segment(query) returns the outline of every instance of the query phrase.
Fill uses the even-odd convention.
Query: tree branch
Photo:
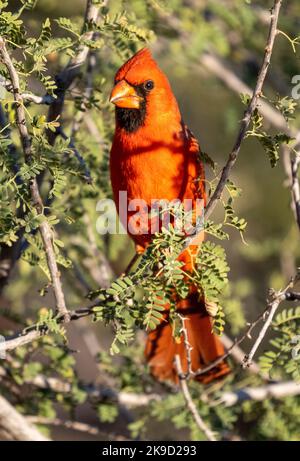
[[[46,94],[43,96],[36,95],[32,93],[26,93],[26,92],[21,94],[23,100],[25,101],[32,102],[36,104],[42,104],[49,105],[53,102],[55,98],[51,95],[50,94]],[[13,92],[13,88],[10,81],[0,76],[0,86],[4,87],[7,91],[11,93]]]
[[[73,152],[81,167],[84,172],[84,179],[87,184],[92,184],[92,179],[90,171],[86,164],[84,159],[76,147],[73,139],[71,138],[69,141],[69,147]],[[64,140],[68,140],[69,139],[67,135],[64,132],[60,126],[57,131],[57,132]]]
[[[200,430],[206,437],[210,441],[216,441],[215,435],[207,426],[199,414],[190,394],[187,382],[184,376],[179,355],[175,355],[175,365],[176,367],[180,385],[182,392],[188,408],[196,424]]]
[[[49,334],[49,329],[48,331],[47,325],[34,325],[24,329],[20,332],[16,334],[9,337],[6,337],[4,341],[0,342],[0,354],[10,350],[13,350],[17,348],[25,345],[39,339],[43,336]],[[83,317],[89,316],[94,314],[93,308],[100,305],[98,302],[84,308],[74,310],[69,312],[70,316],[68,321],[72,321],[77,320]],[[62,324],[66,323],[65,316],[61,314],[61,315],[57,317],[57,323]]]
[[[179,314],[178,315],[182,323],[182,326],[180,332],[182,333],[183,337],[186,354],[187,362],[187,369],[186,373],[183,374],[182,378],[187,379],[188,379],[193,376],[194,376],[194,372],[192,369],[192,362],[191,353],[193,349],[189,341],[187,328],[185,324],[185,320],[190,320],[186,318]]]
[[[300,384],[292,381],[282,382],[270,383],[263,386],[242,388],[235,391],[225,392],[216,400],[215,405],[224,404],[227,406],[232,406],[240,402],[247,400],[254,400],[261,401],[267,398],[277,398],[277,399],[300,394]],[[129,409],[147,406],[154,401],[160,402],[165,396],[155,393],[150,394],[118,391],[102,385],[80,384],[80,389],[87,393],[91,402],[100,401],[105,401],[109,400],[115,402]],[[50,390],[55,393],[68,393],[72,391],[72,384],[54,377],[49,377],[38,373],[35,377],[26,379],[24,383],[38,388]],[[7,373],[5,369],[0,366],[0,379],[6,377]]]
[[[264,338],[266,333],[270,326],[273,318],[278,308],[283,301],[287,300],[287,293],[295,281],[292,279],[285,289],[278,292],[273,291],[275,290],[270,290],[270,300],[268,301],[268,305],[267,310],[263,318],[263,319],[267,318],[255,342],[251,348],[250,352],[246,355],[243,361],[243,367],[249,367],[256,352],[259,346]],[[291,299],[289,300],[294,300],[293,297],[291,294]]]
[[[219,57],[210,53],[204,52],[200,59],[200,64],[206,68],[210,72],[219,79],[231,90],[239,95],[242,94],[253,95],[253,90],[246,84],[230,69],[229,69]],[[264,118],[266,120],[273,126],[279,130],[286,133],[292,137],[297,135],[297,130],[293,128],[288,128],[286,121],[281,113],[269,103],[265,100],[261,99],[257,108]]]
[[[0,54],[1,60],[7,69],[12,83],[14,98],[16,105],[16,119],[23,150],[25,161],[29,166],[32,160],[31,141],[27,127],[24,106],[24,102],[20,93],[19,76],[7,51],[4,39],[0,36]],[[69,321],[69,315],[66,306],[59,271],[57,265],[54,248],[53,239],[53,232],[47,220],[40,222],[39,228],[46,256],[54,293],[57,311],[64,316],[65,321]],[[39,215],[44,214],[44,207],[36,177],[30,179],[30,191],[33,204],[36,210]]]
[[[208,218],[211,214],[220,198],[224,189],[230,173],[238,157],[241,146],[246,134],[254,112],[258,104],[258,102],[262,94],[262,90],[270,63],[275,39],[277,32],[277,26],[282,0],[275,0],[273,8],[271,13],[271,17],[268,37],[263,60],[258,76],[255,88],[251,99],[240,125],[240,129],[232,150],[225,166],[222,171],[221,177],[217,186],[205,209],[205,217]]]
[[[245,339],[251,338],[251,334],[254,328],[263,320],[269,315],[273,305],[272,303],[268,303],[266,308],[254,321],[250,323],[248,327],[241,337],[232,342],[231,346],[228,349],[223,355],[219,357],[215,360],[205,367],[195,372],[195,376],[200,376],[208,372],[225,360],[227,358],[233,354],[234,349],[240,345]],[[282,292],[280,297],[281,301],[279,302],[288,301],[293,301],[298,299],[298,293],[288,291],[290,283],[287,288]],[[244,355],[243,360],[246,359]],[[258,365],[254,365],[255,367]]]
[[[57,98],[52,103],[49,108],[48,117],[48,123],[55,120],[62,115],[66,91],[70,86],[79,74],[81,65],[86,61],[89,49],[85,44],[79,46],[76,54],[72,57],[67,65],[55,78],[57,87],[56,94]],[[96,22],[99,12],[99,6],[95,5],[92,0],[87,0],[86,5],[86,9],[83,30],[90,24]],[[48,143],[53,144],[59,132],[48,130]],[[84,35],[84,40],[91,40],[93,37],[93,31],[88,30]]]
[[[100,436],[106,439],[117,441],[126,441],[131,440],[121,435],[114,433],[103,431],[94,426],[78,421],[67,420],[56,418],[53,419],[41,416],[27,416],[26,420],[30,422],[30,423],[51,426],[61,427],[76,431],[85,433],[94,436]]]
[[[240,389],[236,391],[230,392],[224,392],[218,401],[218,403],[224,404],[227,407],[232,406],[238,403],[248,400],[263,401],[263,400],[272,398],[275,399],[280,399],[285,397],[299,395],[300,393],[300,384],[291,380],[286,382],[281,382],[258,387],[248,387]]]
[[[253,92],[250,87],[243,82],[232,70],[225,65],[221,58],[209,52],[204,52],[200,57],[199,62],[201,69],[205,68],[219,79],[231,90],[238,94],[246,94],[251,95]],[[276,128],[292,137],[296,138],[296,145],[300,139],[300,135],[294,127],[289,127],[280,111],[275,108],[265,100],[261,99],[257,108],[258,110],[269,123]],[[285,170],[289,181],[289,185],[291,189],[293,208],[295,212],[296,220],[300,230],[300,190],[298,176],[299,163],[290,159],[290,152],[289,152],[288,161],[284,163]],[[169,27],[177,33],[184,44],[188,44],[190,40],[190,35],[182,27],[180,20],[176,17],[170,14],[157,10],[158,15],[167,23]],[[269,11],[255,8],[258,16],[262,24],[269,24]],[[283,151],[291,151],[287,145]]]
[[[18,412],[15,409],[7,400],[0,396],[0,432],[3,432],[7,438],[14,440],[25,441],[45,441],[49,440],[44,436]]]
[[[18,94],[19,100],[34,102],[40,104],[44,103],[49,105],[48,118],[48,122],[53,121],[62,114],[66,91],[80,72],[80,68],[86,59],[89,48],[85,45],[80,45],[77,51],[68,64],[55,78],[57,86],[57,98],[54,98],[50,95],[38,96],[28,93]],[[0,293],[8,281],[8,279],[11,271],[18,257],[21,244],[21,238],[11,246],[1,245],[0,264],[3,270],[0,270]],[[94,5],[92,0],[87,0],[84,23],[82,31],[86,29],[89,24],[96,21],[100,6]],[[53,144],[59,132],[58,130],[54,132],[48,130],[47,135],[49,143]],[[2,79],[2,84],[8,91],[13,92],[13,88],[12,83]],[[87,31],[84,35],[84,39],[93,39],[93,31]],[[39,183],[42,183],[43,174],[39,178]],[[104,2],[102,6],[106,3]]]
[[[232,169],[234,166],[238,157],[242,143],[245,137],[253,115],[258,105],[259,100],[262,94],[262,90],[270,63],[275,39],[277,32],[277,24],[282,0],[275,0],[274,5],[271,11],[271,16],[268,37],[263,60],[257,79],[256,85],[250,101],[242,119],[237,137],[232,150],[225,165],[222,170],[221,176],[214,192],[205,208],[204,218],[208,219],[214,210],[221,197]],[[196,242],[200,233],[203,232],[203,226],[201,222],[200,229],[196,229],[195,233],[186,239],[183,251],[189,246]]]
[[[238,364],[242,363],[245,356],[245,352],[231,339],[230,339],[224,332],[220,338],[224,346],[227,351],[231,349],[230,355]],[[249,371],[254,374],[259,375],[265,380],[269,380],[268,376],[264,373],[261,370],[258,364],[252,361],[252,365]]]

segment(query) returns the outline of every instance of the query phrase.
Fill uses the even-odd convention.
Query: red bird
[[[142,199],[150,206],[153,199],[161,200],[190,199],[195,202],[196,198],[202,198],[205,202],[204,169],[198,158],[199,145],[182,121],[178,105],[168,80],[153,58],[149,50],[145,48],[139,51],[120,68],[115,77],[115,85],[111,93],[110,100],[116,107],[116,127],[110,157],[110,173],[115,202],[122,222],[122,207],[119,203],[119,191],[126,191],[128,204],[135,199]],[[196,287],[186,300],[177,300],[177,310],[184,314],[189,344],[192,346],[191,358],[193,371],[198,370],[224,353],[224,349],[218,337],[213,334],[211,320],[205,308],[204,299],[198,299]],[[175,379],[174,358],[175,354],[180,354],[183,370],[187,370],[186,349],[182,338],[179,343],[174,340],[170,324],[163,320],[155,330],[149,333],[145,352],[152,374],[160,380]],[[152,237],[150,233],[136,233],[129,229],[128,232],[136,244],[136,252],[143,252]],[[201,376],[201,380],[207,382],[228,373],[229,369],[226,363],[222,362],[208,374]],[[187,271],[191,264],[191,254],[185,251],[181,257]],[[127,222],[123,222],[124,227],[128,228],[128,221],[133,214],[128,213]],[[168,305],[163,317],[168,320]],[[197,246],[193,246],[193,251],[197,250]]]

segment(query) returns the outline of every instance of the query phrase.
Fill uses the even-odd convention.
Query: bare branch
[[[240,345],[246,338],[249,338],[252,331],[255,327],[263,318],[266,312],[266,310],[261,314],[259,315],[255,321],[250,324],[246,330],[246,331],[240,338],[233,341],[231,346],[228,349],[223,355],[219,357],[208,365],[206,367],[202,368],[195,372],[195,376],[200,376],[205,374],[214,368],[222,362],[232,354],[234,349]]]
[[[4,433],[6,437],[13,440],[26,441],[45,441],[49,440],[44,436],[18,412],[15,409],[7,400],[0,396],[0,431]]]
[[[62,115],[64,105],[65,95],[67,90],[79,74],[81,66],[86,60],[90,48],[83,44],[79,46],[76,54],[72,57],[67,65],[56,77],[57,88],[56,93],[57,98],[51,103],[48,114],[48,122],[55,120]],[[87,25],[96,22],[99,12],[99,5],[93,4],[93,0],[87,0],[86,5],[86,9],[83,30],[84,31]],[[58,134],[57,130],[55,132],[48,130],[48,139],[50,144],[53,144]],[[91,40],[93,37],[93,31],[89,30],[84,35],[85,40]]]
[[[187,379],[193,376],[194,375],[194,371],[192,369],[192,364],[191,353],[193,349],[189,341],[187,328],[185,324],[185,321],[190,319],[185,318],[179,314],[178,315],[182,323],[181,333],[182,333],[184,341],[185,351],[186,349],[187,367],[187,371],[184,375],[184,378]]]
[[[299,395],[300,393],[300,387],[299,383],[292,381],[288,381],[286,382],[281,382],[258,387],[248,387],[240,389],[236,391],[230,392],[224,392],[221,396],[218,402],[228,407],[247,400],[263,401],[263,400],[272,398],[275,399],[280,399],[285,397]]]
[[[206,52],[201,56],[200,61],[201,66],[203,66],[210,72],[223,82],[229,89],[238,94],[246,94],[250,96],[253,94],[253,90],[247,85],[229,68],[228,68],[218,56]],[[261,99],[257,108],[264,118],[266,120],[273,126],[281,131],[286,133],[292,136],[296,136],[297,130],[293,128],[288,128],[286,121],[280,112],[265,100]]]
[[[92,179],[90,171],[86,164],[84,159],[76,147],[73,139],[71,138],[69,142],[69,147],[73,152],[81,167],[84,172],[84,178],[86,183],[88,184],[92,184]],[[64,140],[68,140],[69,138],[68,137],[61,128],[60,126],[57,132]]]
[[[180,386],[188,408],[192,415],[195,422],[198,427],[204,434],[209,441],[216,441],[215,435],[207,426],[199,414],[190,394],[186,379],[183,376],[183,372],[179,355],[175,355],[175,363],[179,380]]]
[[[223,333],[220,339],[221,339],[222,342],[224,346],[227,351],[231,348],[231,352],[230,355],[238,364],[242,363],[245,356],[246,355],[244,351],[231,339],[225,334]],[[268,376],[264,373],[261,370],[258,364],[254,362],[253,362],[251,367],[249,370],[251,373],[259,375],[264,379],[268,380]]]
[[[100,436],[105,437],[106,440],[124,441],[131,440],[119,434],[103,431],[95,427],[90,425],[79,421],[66,420],[57,418],[54,419],[41,416],[27,416],[26,420],[34,424],[38,424],[50,426],[60,426],[72,430],[85,433],[91,435],[96,436]]]
[[[42,104],[49,105],[53,102],[55,98],[49,94],[46,94],[43,96],[36,95],[32,93],[22,93],[21,95],[23,100],[25,101],[32,102],[36,104]],[[0,86],[1,86],[7,90],[5,91],[12,92],[13,92],[13,88],[11,83],[10,81],[2,77],[4,76],[0,76]]]
[[[13,350],[19,347],[23,346],[36,340],[49,333],[46,325],[34,325],[24,329],[20,332],[10,337],[6,337],[4,341],[0,342],[0,354],[1,352],[5,353],[6,351]],[[93,308],[100,304],[96,302],[87,307],[70,311],[69,312],[70,316],[68,321],[72,321],[77,320],[83,317],[89,316],[94,314]],[[57,323],[62,324],[66,323],[65,317],[66,316],[62,315],[57,318]]]
[[[212,213],[221,197],[232,169],[235,164],[239,154],[242,143],[245,137],[252,118],[253,114],[257,107],[261,96],[263,87],[269,66],[273,50],[274,43],[277,32],[277,24],[282,0],[275,0],[274,5],[271,11],[271,16],[268,37],[263,60],[257,79],[255,88],[250,101],[242,119],[237,137],[232,150],[225,165],[222,170],[220,178],[215,190],[206,206],[204,216],[207,220]],[[183,251],[195,241],[197,240],[200,233],[203,232],[203,225],[201,224],[200,228],[196,230],[194,234],[185,240]]]
[[[43,96],[36,95],[32,93],[22,93],[21,95],[23,100],[25,101],[32,102],[36,104],[41,104],[50,105],[54,100],[53,96],[49,95],[51,94],[46,94]]]
[[[113,389],[101,384],[98,385],[81,383],[79,388],[88,394],[88,398],[93,402],[98,401],[105,401],[110,400],[118,403],[119,405],[130,409],[148,405],[153,401],[159,401],[163,398],[160,394],[152,393],[150,394],[129,392],[122,391],[118,392]],[[32,378],[25,379],[25,383],[38,388],[50,390],[56,393],[62,393],[64,394],[72,392],[72,383],[64,381],[55,377],[49,377],[42,374],[39,374]],[[7,373],[4,367],[0,367],[0,380],[7,377]]]
[[[266,333],[270,326],[273,318],[279,306],[283,301],[287,300],[287,296],[286,294],[293,284],[295,280],[292,280],[285,289],[278,292],[276,292],[273,290],[270,291],[270,301],[269,299],[267,310],[263,318],[265,322],[258,336],[249,353],[245,357],[243,363],[243,367],[249,367],[256,352],[259,346],[264,338]]]

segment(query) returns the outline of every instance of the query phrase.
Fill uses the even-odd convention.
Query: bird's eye
[[[149,80],[144,83],[144,88],[149,91],[150,89],[151,91],[154,87],[154,82],[151,80]]]

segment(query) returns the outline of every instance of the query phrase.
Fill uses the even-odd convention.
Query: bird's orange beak
[[[136,109],[140,109],[140,103],[142,99],[136,92],[133,86],[129,85],[125,80],[120,80],[114,87],[111,92],[109,101],[119,107],[125,108]]]

